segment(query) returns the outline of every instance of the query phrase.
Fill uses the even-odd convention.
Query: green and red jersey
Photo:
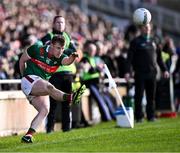
[[[53,30],[52,32],[48,33],[42,38],[41,39],[39,42],[39,43],[44,45],[49,44],[52,39],[55,35],[61,35],[65,38],[65,42],[64,55],[65,53],[68,57],[71,53],[76,52],[76,50],[74,46],[71,41],[71,39],[68,33],[64,32],[58,32]],[[76,68],[74,64],[70,64],[72,65],[61,66],[58,68],[56,72],[72,72],[74,75],[76,72]]]
[[[61,63],[64,58],[68,56],[64,54],[62,54],[60,58],[56,58],[50,54],[49,53],[49,46],[47,46],[35,45],[37,44],[33,45],[27,49],[27,54],[32,58],[26,62],[27,66],[25,70],[24,71],[24,76],[29,75],[36,75],[44,79],[48,80],[53,73],[63,64]]]

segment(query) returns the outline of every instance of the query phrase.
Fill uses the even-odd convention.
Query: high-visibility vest
[[[99,78],[100,76],[99,72],[96,72],[92,73],[86,72],[84,71],[82,75],[82,80],[86,81],[87,80],[96,79],[94,78]],[[85,55],[83,56],[87,58],[90,65],[94,68],[96,67],[96,65],[95,58],[93,57],[87,56],[89,55]]]
[[[167,53],[163,51],[161,51],[161,54],[163,62],[165,63],[170,59],[170,55]]]

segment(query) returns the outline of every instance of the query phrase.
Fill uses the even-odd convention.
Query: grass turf
[[[136,124],[133,129],[116,127],[116,122],[113,121],[99,124],[92,127],[79,129],[64,133],[62,132],[55,132],[51,134],[40,133],[35,135],[35,140],[33,144],[25,144],[20,142],[21,136],[0,137],[0,152],[180,152],[180,117],[171,119],[159,119],[155,122],[147,122]]]

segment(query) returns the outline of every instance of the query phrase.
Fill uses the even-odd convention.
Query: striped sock
[[[71,94],[64,94],[63,96],[63,100],[66,101],[67,101],[71,102],[73,97],[73,95]]]
[[[33,128],[29,128],[28,133],[27,131],[26,135],[31,135],[31,136],[36,132]]]

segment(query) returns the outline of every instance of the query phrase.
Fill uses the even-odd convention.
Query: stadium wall
[[[22,91],[1,91],[0,94],[0,117],[1,115],[0,122],[0,136],[15,135],[19,134],[20,133],[26,132],[29,127],[31,121],[36,114],[38,112],[32,107],[34,106],[30,105]],[[44,131],[44,123],[43,123],[38,130],[39,131]]]

